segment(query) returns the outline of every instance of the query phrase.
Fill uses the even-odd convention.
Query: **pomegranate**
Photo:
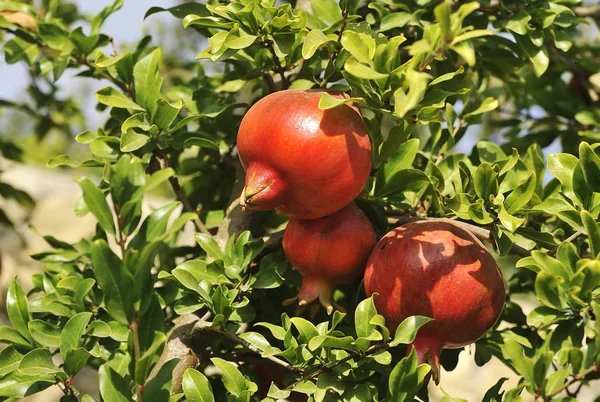
[[[241,123],[237,140],[238,151],[242,164],[246,170],[245,187],[241,202],[246,210],[267,210],[276,209],[292,218],[309,219],[320,218],[338,211],[353,200],[361,191],[367,182],[371,168],[371,146],[366,127],[357,108],[346,105],[327,110],[319,110],[318,104],[323,92],[319,90],[288,90],[273,93],[260,100],[248,110]],[[330,92],[333,97],[343,98],[346,94]]]
[[[285,230],[283,240],[283,250],[289,261],[303,276],[302,284],[297,296],[284,302],[285,306],[298,301],[299,313],[310,303],[318,299],[321,305],[331,314],[335,308],[344,310],[333,301],[333,292],[336,285],[344,283],[351,283],[360,277],[364,271],[367,260],[376,243],[375,233],[370,222],[359,208],[352,203],[341,210],[331,215],[318,219],[310,220],[292,219]]]
[[[378,312],[385,317],[387,326],[393,331],[405,318],[415,315],[421,315],[436,319],[421,328],[412,345],[416,349],[419,363],[429,363],[432,368],[432,378],[439,384],[439,356],[443,348],[458,348],[474,342],[493,326],[499,318],[505,301],[505,289],[503,279],[495,260],[477,238],[471,233],[446,220],[413,222],[394,229],[384,236],[376,246],[368,261],[364,277],[364,282],[367,296],[378,293],[374,300]]]

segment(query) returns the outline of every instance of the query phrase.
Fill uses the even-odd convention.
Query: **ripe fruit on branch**
[[[284,302],[287,306],[298,300],[299,312],[303,310],[306,305],[317,299],[330,315],[335,308],[344,310],[333,301],[333,292],[336,285],[355,281],[363,274],[367,260],[376,242],[375,234],[371,224],[362,211],[352,203],[338,212],[320,219],[308,220],[292,219],[285,230],[283,240],[283,250],[289,261],[303,276],[302,285],[297,296]],[[314,306],[318,310],[318,303]]]
[[[432,378],[439,384],[439,356],[442,348],[458,348],[476,341],[495,324],[501,314],[505,299],[505,287],[500,271],[493,257],[473,234],[446,220],[413,222],[399,227],[386,234],[376,246],[368,261],[364,280],[367,296],[378,293],[374,300],[378,312],[385,317],[387,326],[393,331],[406,317],[417,315],[427,316],[436,319],[420,329],[413,344],[417,352],[419,363],[429,363],[432,367]]]
[[[260,100],[248,110],[241,123],[237,140],[238,151],[242,164],[246,170],[245,187],[241,202],[247,210],[268,210],[275,209],[294,218],[315,219],[334,213],[348,204],[361,192],[367,181],[371,170],[371,146],[366,127],[358,110],[345,104],[329,110],[319,110],[318,104],[323,92],[319,90],[288,90],[273,93]],[[333,97],[342,98],[346,96],[341,93],[330,93]]]

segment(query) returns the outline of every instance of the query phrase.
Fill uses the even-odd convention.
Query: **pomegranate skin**
[[[352,203],[341,210],[331,215],[318,219],[310,220],[292,219],[285,230],[283,240],[283,250],[290,263],[303,275],[303,281],[298,296],[285,302],[285,304],[291,304],[298,300],[300,308],[318,299],[330,315],[334,308],[344,310],[333,302],[333,292],[336,285],[355,281],[363,274],[367,260],[376,243],[376,237],[372,225],[360,209]]]
[[[428,362],[432,365],[432,377],[439,383],[439,355],[442,348],[458,348],[476,341],[496,323],[501,314],[505,299],[505,285],[500,271],[494,259],[474,235],[447,220],[413,222],[392,230],[381,239],[370,256],[364,275],[365,290],[368,296],[378,293],[374,300],[378,312],[386,318],[386,325],[393,331],[406,317],[420,315],[436,319],[421,328],[413,344],[421,363]]]
[[[316,219],[336,212],[351,202],[362,190],[367,182],[371,169],[371,146],[366,127],[358,109],[345,105],[327,110],[320,110],[317,105],[324,91],[318,90],[289,90],[272,93],[260,100],[250,108],[242,120],[237,139],[238,154],[246,171],[245,190],[240,201],[246,210],[266,210],[275,209],[293,218]],[[329,92],[336,97],[343,98],[345,94]]]

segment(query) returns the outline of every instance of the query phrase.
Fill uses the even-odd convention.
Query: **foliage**
[[[66,70],[76,69],[82,77],[101,80],[107,85],[95,93],[99,110],[111,111],[102,128],[77,134],[76,142],[89,145],[92,158],[79,162],[64,154],[52,158],[47,166],[95,167],[98,176],[78,179],[83,195],[75,207],[77,214],[92,214],[98,221],[95,237],[70,244],[46,235],[50,250],[32,257],[44,264],[44,272],[33,276],[34,287],[26,294],[15,280],[8,291],[6,307],[12,326],[0,326],[0,341],[7,345],[0,353],[0,400],[22,397],[56,384],[64,390],[64,400],[94,400],[74,389],[72,379],[86,365],[98,368],[100,396],[106,401],[226,401],[255,401],[261,398],[252,364],[263,360],[287,370],[282,383],[272,385],[263,401],[275,401],[301,392],[315,401],[428,401],[423,385],[430,368],[406,350],[426,318],[410,317],[391,335],[359,283],[340,288],[335,297],[350,313],[319,314],[313,323],[278,306],[297,291],[300,276],[288,265],[276,240],[285,218],[272,211],[241,218],[237,201],[242,173],[234,142],[241,117],[253,102],[276,90],[327,87],[347,92],[362,111],[373,143],[374,173],[358,202],[381,235],[406,217],[450,217],[464,222],[495,251],[503,263],[508,295],[501,322],[475,345],[474,360],[484,366],[494,355],[522,378],[516,388],[506,390],[503,378],[486,394],[485,401],[519,401],[526,392],[541,400],[575,400],[579,386],[599,377],[600,315],[600,159],[596,150],[599,137],[600,44],[586,40],[584,26],[598,22],[598,11],[575,0],[445,2],[430,0],[381,1],[321,0],[281,2],[259,0],[188,2],[166,10],[153,6],[145,16],[167,11],[205,40],[196,62],[176,65],[188,74],[175,74],[165,67],[164,52],[149,36],[123,51],[110,50],[110,39],[101,32],[104,20],[123,5],[116,0],[96,16],[85,19],[70,2],[46,0],[36,7],[27,1],[0,0],[0,25],[6,63],[26,63],[34,74],[58,86]],[[143,195],[168,182],[176,199],[145,216],[142,212]],[[501,141],[478,141],[469,156],[452,151],[470,127]],[[181,338],[198,360],[168,361],[171,336],[187,329]],[[456,351],[445,351],[441,361],[448,371],[456,365]],[[26,200],[25,195],[2,184],[0,195]],[[323,94],[320,108],[340,107],[340,101]],[[53,115],[46,109],[28,108],[34,120]],[[543,148],[558,143],[564,152],[544,156]],[[196,230],[194,246],[183,230],[189,222]],[[9,142],[0,144],[5,158],[17,152]],[[525,315],[522,306],[524,300],[537,306]],[[15,102],[1,101],[1,107],[19,107]],[[56,99],[39,97],[58,109]]]

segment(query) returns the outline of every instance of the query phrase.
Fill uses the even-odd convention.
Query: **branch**
[[[165,364],[173,359],[178,359],[179,361],[173,370],[172,375],[172,394],[176,394],[182,392],[182,380],[184,372],[189,368],[193,368],[197,366],[199,362],[199,358],[192,347],[192,340],[189,335],[194,326],[198,321],[202,321],[208,319],[210,315],[207,313],[204,317],[200,318],[192,314],[181,316],[168,337],[165,344],[162,354],[146,380],[147,383],[154,378]]]
[[[139,338],[139,322],[136,316],[130,326],[130,329],[132,333],[133,342],[134,356],[136,363],[140,361],[141,355],[140,345]],[[136,385],[137,402],[143,402],[143,386]]]
[[[285,68],[281,64],[279,59],[275,51],[272,40],[269,39],[264,42],[266,47],[268,48],[272,56],[275,67],[275,72],[279,74],[281,79],[282,85],[282,89],[286,89],[290,86],[287,78],[284,73],[285,73]]]
[[[547,397],[551,398],[568,389],[569,386],[575,383],[583,380],[587,375],[599,370],[600,366],[596,365],[597,364],[592,364],[588,369],[581,373],[573,376],[573,378],[567,382],[561,387],[549,395]]]
[[[388,218],[388,223],[392,225],[399,226],[411,222],[422,220],[432,220],[448,222],[453,224],[472,233],[477,239],[493,244],[495,244],[491,231],[465,222],[443,218],[429,218],[407,217],[401,217],[399,218]],[[526,257],[531,256],[531,252],[528,250],[513,243],[511,251],[515,254],[521,257]]]
[[[168,180],[178,200],[182,203],[184,211],[189,212],[198,213],[191,205],[185,194],[182,189],[177,177],[173,176],[168,179]],[[154,151],[153,157],[159,168],[162,169],[169,167],[169,163],[167,158],[161,153]],[[205,234],[211,234],[205,225],[198,216],[193,221],[198,231],[199,231]]]
[[[240,204],[240,198],[245,184],[245,171],[241,164],[242,163],[237,162],[236,177],[235,182],[232,190],[227,208],[225,212],[225,216],[222,221],[218,229],[217,233],[214,237],[218,244],[224,247],[229,237],[233,235],[237,235],[249,228],[252,218],[252,213],[244,213]]]
[[[370,355],[380,350],[389,348],[389,345],[386,343],[379,343],[369,347],[364,354],[357,352],[353,352],[344,358],[329,365],[324,366],[309,374],[304,376],[300,379],[289,385],[285,390],[291,390],[299,383],[310,380],[316,377],[325,372],[331,371],[334,368],[350,360],[354,359],[358,357],[362,357]]]
[[[572,242],[579,237],[582,233],[578,231],[574,233],[571,236],[564,240],[564,242],[568,242],[568,243]],[[558,249],[559,246],[556,246],[548,251],[547,253],[549,256],[553,256],[557,253]]]
[[[217,327],[209,327],[210,323],[202,322],[197,322],[191,332],[191,336],[194,337],[206,332],[211,332],[219,335],[233,342],[238,344],[262,357],[264,351],[231,332]],[[266,359],[287,369],[298,374],[303,374],[302,370],[274,356],[267,356]]]

